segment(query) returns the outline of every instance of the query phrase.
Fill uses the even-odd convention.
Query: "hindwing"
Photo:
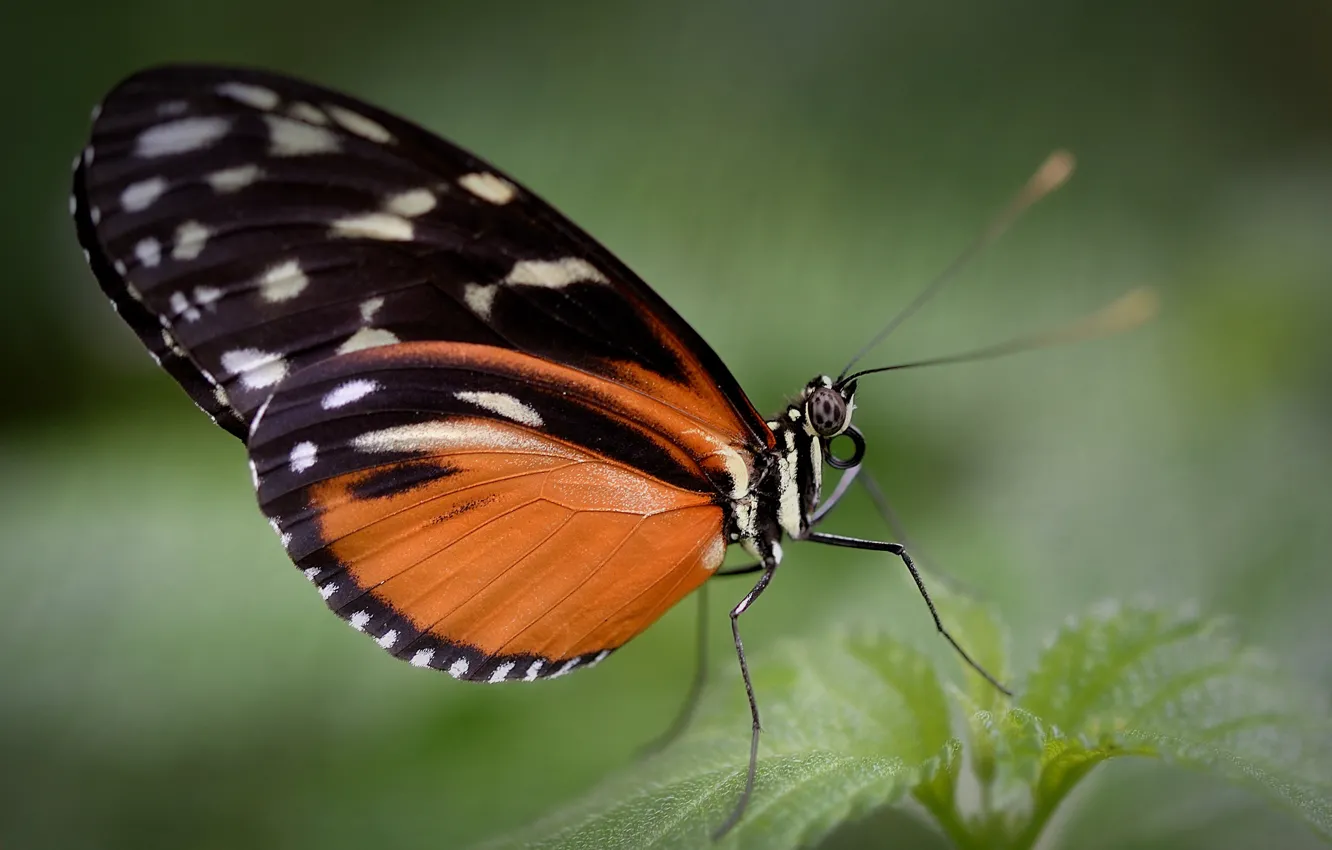
[[[333,610],[399,658],[473,680],[529,679],[562,673],[598,660],[637,634],[716,571],[725,551],[723,504],[750,471],[736,447],[667,403],[594,376],[523,354],[485,346],[451,343],[407,343],[346,354],[286,378],[258,417],[248,443],[260,502],[288,552]]]

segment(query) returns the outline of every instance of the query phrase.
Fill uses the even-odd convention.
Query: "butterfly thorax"
[[[804,539],[810,531],[811,521],[820,499],[827,443],[848,429],[854,407],[854,385],[838,388],[829,376],[818,376],[807,384],[798,397],[788,404],[778,416],[766,423],[774,435],[774,448],[759,457],[764,465],[758,472],[753,493],[732,501],[729,526],[730,539],[760,559],[770,556],[780,560],[782,536],[795,540]]]

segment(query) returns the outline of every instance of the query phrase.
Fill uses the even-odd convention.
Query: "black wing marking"
[[[650,397],[545,360],[491,346],[424,342],[393,345],[331,358],[286,379],[257,415],[247,443],[259,502],[290,556],[332,609],[402,659],[482,682],[560,674],[606,656],[713,573],[722,560],[725,501],[717,487],[732,487],[731,464],[716,455],[721,439],[682,426],[683,413]]]
[[[100,283],[137,334],[201,407],[242,438],[255,411],[287,374],[340,353],[402,341],[446,340],[508,347],[671,398],[681,409],[756,446],[771,445],[770,433],[720,359],[693,330],[621,262],[553,209],[492,166],[417,126],[355,99],[288,77],[254,70],[181,66],[148,70],[126,80],[109,95],[95,118],[92,139],[75,169],[74,205],[78,234]]]

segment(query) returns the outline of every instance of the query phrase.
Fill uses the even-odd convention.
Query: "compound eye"
[[[848,425],[848,414],[846,402],[838,391],[824,387],[815,390],[808,399],[806,405],[806,415],[811,426],[820,437],[829,438],[841,433]]]

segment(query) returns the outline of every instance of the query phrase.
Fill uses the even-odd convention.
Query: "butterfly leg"
[[[697,650],[696,670],[688,695],[679,713],[665,732],[641,749],[640,755],[647,756],[664,749],[684,732],[695,713],[707,680],[707,648],[709,631],[707,621],[707,584],[699,586],[698,594]],[[761,562],[717,571],[712,578],[750,574],[764,569]]]
[[[734,567],[726,569],[719,569],[713,574],[712,578],[727,577],[750,574],[761,571],[765,566],[761,563],[756,563],[738,567]]]
[[[809,523],[811,527],[816,525],[830,513],[840,501],[852,484],[862,472],[863,467],[860,463],[845,470],[828,499],[818,506],[811,518]]]
[[[874,476],[866,468],[857,480],[867,492],[880,515],[891,530],[893,535],[904,546],[921,556],[920,548],[912,544],[897,512],[892,507]],[[922,557],[920,566],[926,572],[932,575],[932,579],[942,582],[945,587],[954,592],[961,593],[974,598],[980,595],[973,587],[940,568],[934,559]]]
[[[752,794],[756,773],[758,747],[761,730],[760,716],[738,626],[738,619],[762,593],[769,583],[778,565],[778,560],[768,553],[764,559],[762,573],[755,585],[731,611],[730,616],[734,643],[742,674],[752,718],[751,746],[744,789],[733,810],[726,820],[713,834],[713,839],[719,839],[732,829],[743,815]]]
[[[707,648],[709,631],[707,621],[707,587],[706,583],[697,590],[698,607],[697,616],[697,654],[695,674],[686,699],[675,719],[663,733],[640,750],[640,755],[647,756],[663,750],[683,733],[695,713],[707,680]],[[751,574],[764,568],[762,562],[715,571],[713,578]]]
[[[805,539],[815,542],[834,546],[864,550],[889,552],[901,558],[911,575],[930,612],[937,629],[959,654],[966,663],[1004,694],[1011,696],[1011,691],[1002,684],[971,657],[952,636],[943,625],[932,600],[913,560],[901,544],[882,541],[875,541],[832,534],[813,532]]]
[[[688,726],[696,710],[707,679],[708,607],[707,584],[705,583],[697,589],[697,653],[695,673],[686,700],[670,726],[658,737],[642,748],[639,755],[646,756],[661,751],[679,737]]]

